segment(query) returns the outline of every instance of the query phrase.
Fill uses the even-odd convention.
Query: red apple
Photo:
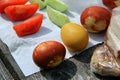
[[[120,6],[120,0],[102,0],[103,4],[109,8],[112,9],[118,6]]]
[[[82,12],[80,19],[81,23],[88,31],[88,32],[97,33],[101,32],[106,30],[110,22],[111,15],[112,15],[110,11],[109,11],[105,8],[98,6],[91,6],[87,8]]]
[[[34,50],[33,55],[33,60],[37,66],[39,66],[41,68],[46,69],[50,69],[55,67],[59,65],[64,59],[66,53],[66,49],[65,48],[60,42],[54,41],[46,41],[44,42],[43,42],[37,45]]]

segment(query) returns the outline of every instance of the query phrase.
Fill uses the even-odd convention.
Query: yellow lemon
[[[89,36],[88,33],[85,28],[84,28],[78,24],[74,23],[68,23],[64,25],[61,29],[61,38],[63,42],[67,47],[69,51],[74,52],[78,52],[86,48],[88,44],[89,40]]]

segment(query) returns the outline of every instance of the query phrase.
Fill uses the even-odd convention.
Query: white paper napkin
[[[49,40],[54,40],[58,41],[62,43],[60,36],[60,28],[58,27],[49,20],[45,9],[40,11],[39,11],[35,14],[40,13],[44,14],[44,18],[41,29],[36,33],[35,34],[24,37],[18,37],[12,27],[16,24],[20,23],[22,22],[13,22],[9,20],[5,14],[0,14],[0,37],[4,43],[5,42],[7,44],[13,57],[17,63],[24,74],[26,76],[30,75],[36,72],[40,71],[40,68],[35,65],[32,59],[32,55],[33,51],[36,46],[37,45],[41,42]],[[80,21],[80,15],[83,10],[87,7],[93,5],[98,5],[103,6],[101,0],[60,0],[62,1],[68,5],[69,9],[65,14],[67,14],[71,21],[76,23],[81,24]],[[104,33],[102,34],[89,34],[90,36],[90,40],[88,45],[87,48],[92,46],[98,43],[103,42],[104,38],[103,40]],[[66,59],[72,56],[67,50],[66,58],[65,56]]]

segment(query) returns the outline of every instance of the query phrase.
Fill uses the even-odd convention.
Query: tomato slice
[[[17,21],[24,20],[32,16],[37,10],[39,6],[38,4],[29,4],[27,5],[12,5],[5,8],[5,10],[4,10],[9,19],[13,21]]]
[[[40,28],[43,20],[43,14],[38,14],[40,15],[37,15],[33,17],[28,19],[21,23],[14,26],[13,27],[13,28],[18,36],[21,37],[33,34],[37,32],[37,30],[38,32]]]
[[[10,5],[13,5],[24,4],[29,1],[27,0],[0,0],[0,13],[4,13],[5,6],[6,7]]]

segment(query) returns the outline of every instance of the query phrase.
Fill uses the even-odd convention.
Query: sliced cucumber
[[[38,3],[39,4],[39,8],[40,10],[45,8],[46,7],[46,3],[44,1],[40,0],[29,0],[31,4],[32,3]]]
[[[68,10],[68,6],[64,3],[58,0],[45,0],[45,3],[55,9],[61,12],[66,12],[64,11]]]
[[[47,6],[47,13],[50,20],[55,24],[61,28],[64,24],[71,22],[70,21],[67,15],[64,14],[54,9],[49,6]]]

